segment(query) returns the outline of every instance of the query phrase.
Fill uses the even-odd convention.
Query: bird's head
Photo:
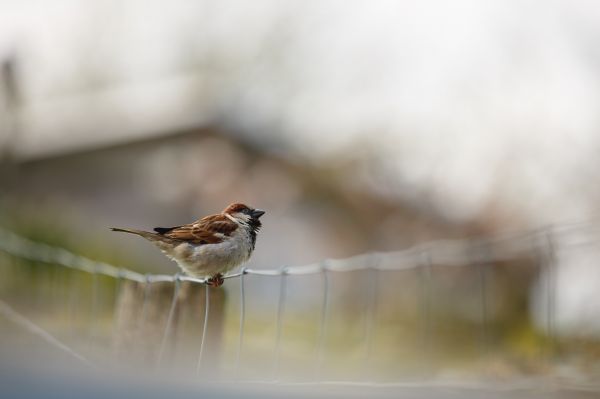
[[[254,227],[258,228],[262,225],[259,220],[260,217],[265,214],[265,211],[258,209],[252,208],[244,204],[238,203],[233,203],[224,209],[223,213],[226,214],[240,222],[247,224]]]

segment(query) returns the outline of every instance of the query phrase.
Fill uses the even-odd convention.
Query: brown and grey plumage
[[[222,275],[249,259],[255,247],[257,233],[261,227],[261,223],[259,219],[265,212],[261,210],[252,208],[240,203],[234,203],[225,208],[220,214],[210,215],[189,224],[169,228],[159,227],[154,228],[154,232],[124,228],[110,228],[114,231],[124,232],[138,235],[150,241],[178,264],[185,273],[191,276],[201,278],[210,277],[209,282],[217,287],[223,283]]]

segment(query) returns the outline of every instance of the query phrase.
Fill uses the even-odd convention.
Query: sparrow
[[[192,223],[168,228],[162,227],[153,228],[154,232],[125,228],[111,228],[112,231],[123,232],[138,235],[148,240],[158,247],[166,256],[175,261],[178,265],[187,275],[197,278],[205,278],[208,284],[215,287],[220,287],[224,283],[223,275],[249,259],[255,247],[257,233],[262,226],[259,218],[266,212],[240,203],[233,203],[225,208],[222,213],[206,216]]]

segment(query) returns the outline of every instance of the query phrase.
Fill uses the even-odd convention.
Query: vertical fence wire
[[[479,289],[480,305],[480,322],[481,326],[480,339],[480,344],[482,352],[486,357],[489,354],[490,348],[489,325],[487,290],[487,264],[484,262],[479,262],[477,266],[479,278],[479,283],[480,291]]]
[[[145,275],[144,290],[143,295],[142,306],[137,324],[137,334],[138,342],[141,341],[141,337],[144,331],[145,327],[149,304],[151,296],[152,286],[151,275]]]
[[[536,255],[536,259],[538,263],[537,270],[537,282],[539,295],[543,298],[541,302],[543,306],[542,310],[544,314],[544,327],[546,336],[546,340],[540,344],[539,353],[541,364],[545,364],[549,371],[552,366],[552,362],[554,354],[555,331],[554,322],[554,302],[556,294],[554,281],[555,267],[555,249],[552,234],[552,227],[540,230],[533,244],[532,252]]]
[[[57,265],[52,265],[51,271],[50,284],[50,291],[51,303],[54,313],[58,308],[62,308],[63,302],[62,294],[61,273],[62,272]]]
[[[120,302],[121,295],[121,291],[123,287],[124,274],[123,269],[119,269],[119,273],[116,279],[115,283],[113,304],[112,315],[112,329],[113,333],[116,333],[118,325],[118,317]]]
[[[314,375],[315,380],[319,382],[322,371],[325,353],[325,343],[327,336],[327,321],[329,318],[330,297],[329,299],[330,292],[328,270],[327,268],[328,264],[325,260],[320,266],[321,271],[323,278],[323,298],[317,344],[317,354]]]
[[[235,365],[235,378],[238,379],[239,377],[241,362],[241,358],[242,354],[244,337],[245,321],[246,304],[245,295],[245,279],[246,269],[244,266],[241,270],[240,281],[240,309],[239,330],[239,334],[237,351]]]
[[[74,333],[79,330],[76,324],[76,314],[78,309],[80,289],[79,285],[78,276],[80,272],[73,270],[69,272],[69,289],[68,298],[69,320],[70,330]]]
[[[43,291],[43,287],[45,283],[45,278],[41,274],[40,270],[43,265],[38,262],[32,262],[33,270],[32,268],[30,276],[31,285],[33,288],[33,292],[31,296],[35,306],[39,308],[44,305]]]
[[[556,250],[552,228],[548,228],[544,236],[545,240],[545,254],[544,259],[546,275],[546,313],[547,311],[546,317],[548,341],[548,354],[547,352],[549,366],[552,362],[555,354],[556,346],[555,315],[557,289],[556,284]]]
[[[180,275],[181,274],[177,274],[175,280],[172,299],[167,318],[167,320],[160,347],[158,356],[156,364],[156,369],[161,367],[164,356],[169,339],[171,336],[171,332],[173,324],[173,320],[179,296],[179,292],[181,284]]]
[[[423,376],[426,378],[431,378],[433,373],[432,366],[433,366],[432,357],[432,336],[431,303],[432,265],[431,254],[428,250],[424,250],[421,254],[421,262],[422,267],[419,268],[420,284],[421,291],[420,295],[421,299],[421,309],[420,313],[422,318],[421,323],[420,346],[423,350],[424,354],[423,359]]]
[[[274,355],[272,375],[272,380],[278,381],[279,377],[279,372],[281,353],[281,346],[283,322],[285,310],[287,283],[287,270],[284,266],[281,270],[279,295],[278,298],[278,304],[276,326],[276,335]]]
[[[199,376],[201,372],[205,348],[207,336],[209,316],[210,302],[210,286],[205,284],[205,300],[203,329],[202,332],[200,347],[197,364],[196,373]]]
[[[489,248],[486,243],[480,243],[474,242],[469,245],[469,249],[471,256],[466,257],[475,267],[477,269],[479,306],[479,344],[482,356],[486,358],[490,351],[489,322],[488,309],[488,275],[488,266],[487,259],[490,259]]]
[[[373,339],[378,308],[379,274],[377,267],[379,263],[379,255],[375,254],[369,258],[370,266],[367,271],[369,276],[368,283],[366,286],[367,307],[365,317],[365,329],[364,334],[365,352],[362,364],[362,375],[366,375],[368,380],[370,376],[369,373],[373,348]]]
[[[546,275],[544,274],[545,264],[545,255],[543,239],[539,238],[532,243],[530,248],[532,255],[535,269],[533,281],[534,289],[537,290],[539,312],[544,314],[545,320],[545,328],[547,328],[547,296],[545,281]],[[539,363],[545,365],[547,361],[547,344],[539,342],[537,348],[537,355]],[[545,299],[541,300],[542,296]]]
[[[99,305],[98,301],[99,289],[99,284],[98,280],[99,276],[95,270],[91,275],[91,286],[92,284],[90,295],[91,295],[90,312],[90,319],[88,337],[88,345],[91,349],[93,348],[97,330],[98,309]]]
[[[117,337],[119,330],[119,312],[121,292],[122,286],[123,286],[124,272],[121,267],[119,270],[118,276],[116,277],[114,295],[114,300],[112,312],[112,318],[111,333],[113,341],[116,342]],[[113,361],[118,361],[118,349],[116,345],[113,348],[113,354],[112,352]],[[136,332],[138,331],[136,327]]]

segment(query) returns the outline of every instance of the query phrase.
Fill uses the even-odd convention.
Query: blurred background
[[[178,268],[144,240],[109,232],[111,225],[147,229],[184,224],[238,201],[267,210],[254,254],[247,266],[254,269],[278,269],[375,252],[397,251],[440,239],[470,240],[552,227],[550,240],[529,239],[503,261],[466,249],[460,266],[448,269],[443,255],[433,256],[425,303],[419,271],[373,275],[363,270],[329,278],[330,320],[325,342],[332,342],[319,379],[394,381],[434,376],[502,379],[552,375],[594,382],[600,371],[600,246],[596,245],[600,192],[600,5],[593,1],[416,2],[183,0],[143,1],[0,1],[0,228],[30,239],[141,273],[174,274]],[[90,358],[107,365],[105,354],[144,339],[122,332],[147,301],[143,284],[123,284],[10,254],[8,240],[0,254],[2,300]],[[324,286],[318,276],[288,279],[287,324],[278,322],[281,280],[248,276],[245,351],[241,356],[247,379],[270,379],[272,360],[259,361],[280,339],[284,354],[275,364],[290,381],[312,373],[312,355],[318,339]],[[229,280],[215,296],[214,351],[220,353],[220,376],[230,373],[238,342],[240,309],[239,281]],[[40,355],[29,337],[7,320],[2,320],[1,366],[8,371],[15,360],[28,369]],[[198,295],[197,308],[179,316],[180,329],[197,345],[199,331],[181,324],[202,325],[204,287],[182,288],[181,302]],[[154,297],[160,334],[169,311],[174,286],[166,284]],[[376,359],[364,369],[348,365],[367,354]],[[436,356],[423,360],[423,347],[429,347]],[[378,326],[376,333],[364,328],[365,319]],[[583,222],[584,227],[563,231],[571,222]],[[377,292],[377,306],[370,307],[372,290]],[[424,332],[438,347],[420,341]]]

